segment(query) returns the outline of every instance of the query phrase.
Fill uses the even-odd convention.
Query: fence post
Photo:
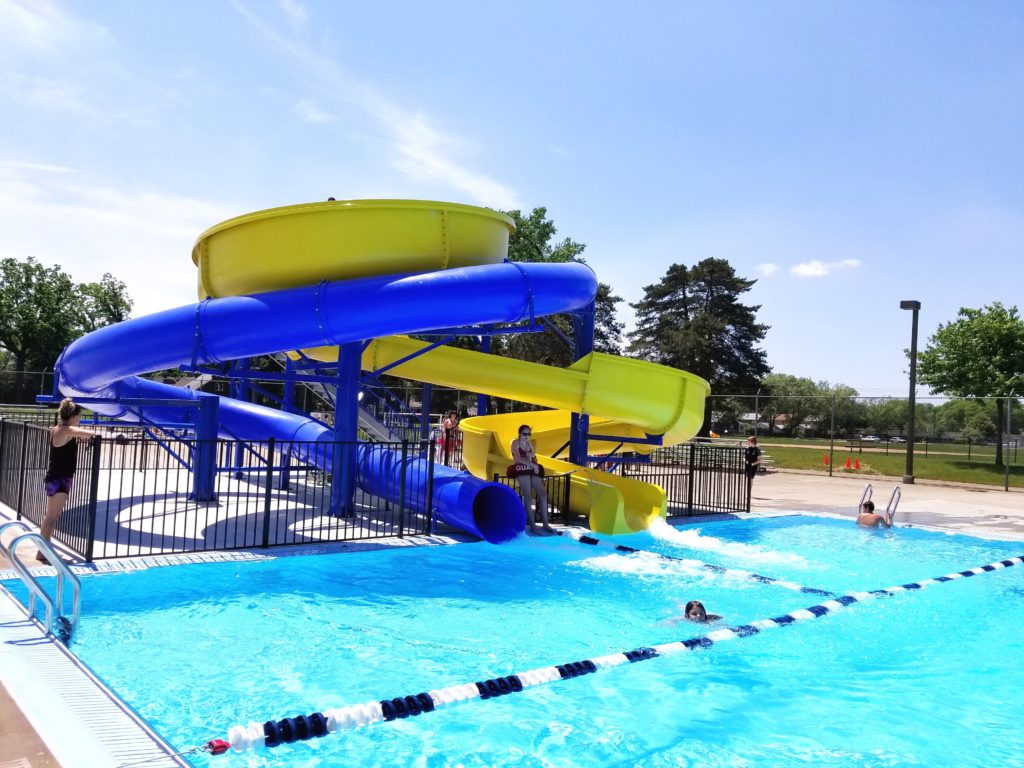
[[[267,444],[268,450],[264,496],[264,513],[262,539],[261,548],[269,548],[270,521],[272,492],[274,472],[273,470],[275,446],[275,438],[269,437]]]
[[[687,515],[693,514],[694,505],[693,507],[694,492],[696,481],[695,473],[696,463],[696,452],[697,444],[691,442],[688,444],[689,450],[689,480],[687,492]]]
[[[18,467],[19,475],[19,485],[16,510],[16,520],[20,520],[22,516],[23,497],[25,482],[25,478],[27,473],[25,465],[26,461],[27,441],[28,427],[27,423],[22,423],[22,435],[20,451],[20,458]]]
[[[398,538],[404,537],[404,520],[407,508],[406,501],[406,476],[408,465],[408,440],[402,439],[402,455],[400,469],[400,490],[398,514]]]
[[[6,423],[3,417],[2,413],[0,413],[0,461],[2,461],[3,455],[4,435],[6,431]],[[0,494],[2,491],[5,473],[4,471],[5,467],[0,462]]]
[[[563,474],[564,487],[562,505],[562,523],[568,525],[570,521],[570,503],[571,479],[573,471]]]
[[[435,454],[436,452],[435,441],[431,440],[428,443],[428,476],[427,480],[425,505],[427,512],[427,533],[432,534],[435,532],[434,527],[433,502],[433,490],[435,466]]]
[[[94,544],[98,506],[98,493],[101,453],[103,441],[102,435],[98,434],[89,441],[92,449],[90,472],[90,481],[87,510],[87,530],[85,551],[83,555],[86,562],[93,562]]]

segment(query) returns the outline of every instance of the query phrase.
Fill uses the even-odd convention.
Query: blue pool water
[[[505,546],[469,544],[186,566],[87,577],[83,582],[83,618],[72,649],[172,743],[183,749],[226,735],[227,727],[404,695],[700,635],[708,628],[673,620],[689,598],[700,599],[729,626],[777,616],[825,599],[682,562],[618,554],[555,537],[518,540]],[[194,757],[195,765],[266,766],[914,766],[1019,764],[1024,753],[1024,654],[1024,565],[849,607],[830,616],[700,650],[627,665],[488,701],[472,701],[423,715],[246,756]],[[763,574],[838,592],[869,590],[934,577],[1024,553],[1024,543],[988,541],[914,529],[862,531],[847,521],[795,516],[722,522],[615,537],[614,542]]]

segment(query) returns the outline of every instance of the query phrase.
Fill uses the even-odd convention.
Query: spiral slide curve
[[[193,250],[202,302],[105,327],[70,344],[58,362],[58,387],[65,395],[90,398],[95,411],[133,422],[140,418],[125,398],[178,400],[182,406],[146,407],[146,417],[156,423],[189,421],[197,393],[138,378],[143,373],[297,350],[316,356],[325,347],[376,338],[363,354],[363,367],[372,370],[406,354],[411,341],[393,336],[484,324],[511,323],[587,307],[598,287],[591,269],[579,264],[514,264],[505,261],[512,220],[491,210],[453,204],[418,201],[371,200],[318,203],[260,211],[223,222],[201,234]],[[622,427],[664,433],[674,441],[691,437],[699,426],[708,384],[692,375],[659,366],[594,354],[565,371],[458,350],[438,349],[393,369],[396,374],[611,418],[593,418],[591,431],[622,435]],[[433,503],[440,520],[496,543],[514,537],[526,526],[522,504],[511,489],[438,466],[435,471]],[[603,533],[643,527],[653,514],[664,513],[664,494],[655,487],[585,470],[573,480],[585,483],[586,493],[573,492]],[[221,397],[219,411],[219,434],[233,439],[334,442],[334,433],[308,418]],[[503,423],[508,416],[467,420],[467,462],[476,475],[488,477],[502,461]],[[392,483],[397,472],[414,482],[423,475],[369,444],[360,451],[358,479],[365,489],[376,492]],[[554,421],[563,418],[554,411],[530,415],[543,421],[550,441],[566,430]],[[545,458],[544,465],[561,470],[562,462]],[[460,351],[471,358],[449,358]],[[425,365],[418,373],[405,368]]]
[[[201,234],[193,251],[203,301],[105,327],[75,341],[64,350],[56,367],[58,390],[67,396],[88,399],[94,411],[127,421],[140,421],[138,410],[127,401],[135,398],[179,401],[181,406],[146,405],[145,418],[157,424],[191,422],[200,396],[195,392],[139,378],[142,373],[181,366],[190,367],[291,350],[355,342],[391,334],[425,332],[442,327],[508,323],[587,306],[597,286],[593,273],[583,265],[515,265],[504,262],[512,221],[490,210],[450,204],[413,201],[333,201],[258,212],[224,222]],[[431,500],[439,520],[495,543],[512,538],[525,528],[525,513],[515,491],[437,465]],[[219,435],[231,439],[323,442],[322,461],[329,466],[335,433],[308,418],[227,398],[219,398]],[[399,487],[397,475],[417,484],[426,473],[391,453],[367,444],[359,451],[357,481],[370,492]],[[415,499],[423,490],[406,485]],[[458,297],[458,301],[437,301],[437,296]]]

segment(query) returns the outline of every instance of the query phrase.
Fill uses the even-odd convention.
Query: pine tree
[[[740,299],[756,282],[738,277],[731,265],[724,259],[708,258],[689,268],[680,264],[673,264],[659,283],[644,287],[644,298],[632,305],[637,314],[637,328],[629,334],[629,353],[640,358],[691,372],[707,380],[714,390],[738,391],[755,387],[769,371],[765,352],[760,346],[769,327],[756,322],[756,313],[761,307],[742,304]],[[706,403],[704,433],[708,430],[710,417],[710,400]]]

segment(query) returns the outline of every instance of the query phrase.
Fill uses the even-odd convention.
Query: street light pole
[[[900,302],[900,309],[912,311],[912,329],[910,355],[908,434],[907,443],[906,466],[905,474],[902,479],[904,484],[914,484],[913,466],[915,433],[915,400],[918,324],[918,315],[921,305],[920,301],[914,300],[904,300]]]

